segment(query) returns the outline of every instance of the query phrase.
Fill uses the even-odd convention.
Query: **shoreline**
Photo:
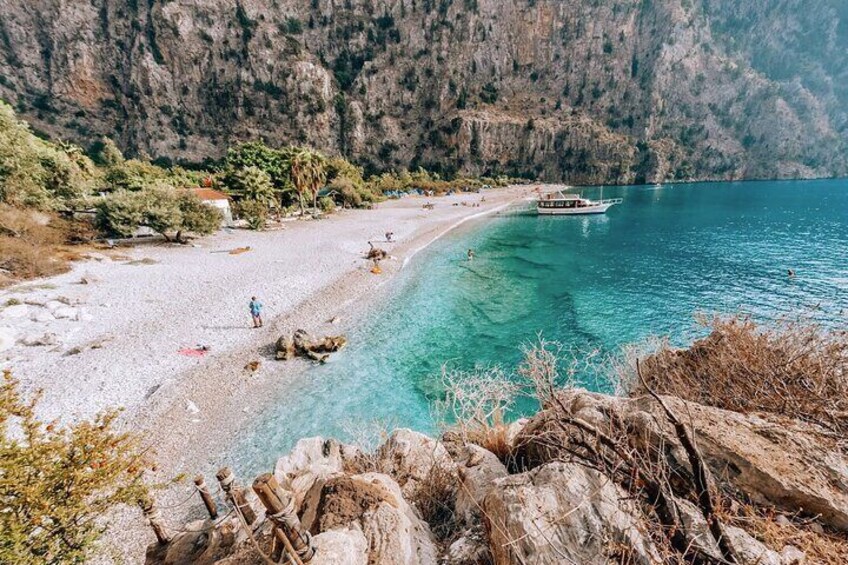
[[[299,360],[282,367],[273,357],[273,344],[279,336],[302,328],[314,334],[342,334],[374,306],[379,296],[416,255],[458,227],[503,210],[528,197],[528,186],[517,186],[487,191],[480,209],[467,206],[480,201],[478,194],[462,194],[432,199],[436,210],[422,211],[425,197],[411,197],[379,204],[373,211],[347,211],[318,222],[297,222],[279,231],[222,233],[197,242],[201,247],[142,245],[109,253],[92,253],[92,259],[75,264],[69,273],[0,290],[0,304],[12,299],[25,303],[33,319],[0,319],[0,327],[20,322],[22,333],[59,335],[59,345],[44,347],[17,346],[0,354],[0,362],[20,379],[25,394],[43,388],[46,394],[39,408],[43,418],[65,422],[88,419],[107,408],[124,407],[119,428],[140,433],[145,444],[153,446],[158,466],[156,481],[226,466],[226,448],[281,389],[306,373],[311,365]],[[116,518],[124,534],[107,539],[129,560],[142,554],[150,535],[134,511]],[[265,328],[253,331],[242,308],[253,292],[267,304]],[[369,238],[391,252],[379,278],[369,272],[370,264],[362,258]],[[58,298],[77,311],[76,318],[35,321]],[[198,360],[179,357],[177,349],[211,342],[210,355]],[[164,505],[185,497],[185,484],[160,493]],[[394,230],[397,241],[386,242],[374,234]],[[232,256],[225,250],[251,246],[249,253]],[[262,363],[256,373],[244,369],[252,360]],[[236,293],[240,308],[229,305]]]

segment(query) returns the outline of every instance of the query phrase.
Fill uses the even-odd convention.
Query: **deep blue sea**
[[[439,376],[443,365],[465,370],[496,365],[512,369],[521,359],[520,347],[540,333],[569,347],[615,355],[621,347],[654,336],[665,336],[682,346],[705,332],[694,320],[697,313],[747,313],[764,322],[801,313],[837,327],[848,327],[848,181],[813,181],[728,183],[603,188],[604,197],[621,197],[625,201],[602,217],[542,217],[514,211],[489,217],[449,234],[418,255],[393,283],[384,300],[349,334],[350,346],[327,365],[313,368],[295,383],[281,388],[278,401],[254,424],[253,435],[238,447],[238,468],[247,473],[268,467],[299,438],[318,435],[348,438],[347,429],[367,427],[374,420],[427,432],[434,429],[430,403],[439,396]],[[585,196],[597,197],[600,188],[581,190]],[[478,255],[471,263],[465,257],[469,247]],[[587,375],[589,387],[604,387]]]

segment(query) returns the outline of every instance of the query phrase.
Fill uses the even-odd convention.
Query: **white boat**
[[[540,215],[571,215],[604,214],[611,206],[623,203],[623,199],[603,199],[595,201],[584,198],[576,194],[566,194],[560,191],[554,193],[550,193],[543,196],[537,201],[537,213]]]

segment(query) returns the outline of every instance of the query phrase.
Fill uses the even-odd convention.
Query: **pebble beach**
[[[280,335],[301,328],[316,334],[342,333],[346,322],[421,249],[460,223],[498,210],[529,193],[526,186],[486,192],[484,201],[479,194],[459,194],[441,198],[409,197],[380,204],[373,210],[346,210],[322,220],[284,222],[278,230],[259,232],[227,230],[185,246],[149,241],[92,251],[63,275],[16,285],[0,293],[0,366],[19,379],[25,392],[44,391],[39,407],[42,418],[66,423],[90,418],[105,410],[122,408],[121,426],[134,431],[144,431],[168,470],[182,472],[198,452],[206,453],[207,442],[193,436],[193,429],[224,428],[248,416],[267,388],[281,386],[278,368],[273,383],[264,378],[263,366],[274,363],[272,345]],[[364,259],[370,241],[389,252],[391,258],[383,263],[381,276],[370,273],[372,264]],[[247,307],[251,297],[256,295],[264,305],[265,327],[254,330]],[[179,428],[181,433],[159,435],[157,430]],[[291,363],[292,378],[306,363]],[[391,243],[386,241],[385,232],[394,232]],[[431,200],[435,206],[431,211],[423,207]],[[193,356],[191,350],[206,350]]]

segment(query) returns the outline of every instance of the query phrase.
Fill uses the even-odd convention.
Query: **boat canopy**
[[[584,200],[579,195],[575,194],[567,194],[560,192],[555,193],[550,193],[545,195],[544,200]]]

